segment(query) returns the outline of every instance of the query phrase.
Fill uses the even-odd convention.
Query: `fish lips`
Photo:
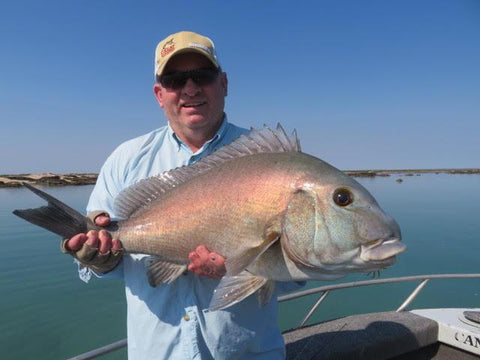
[[[392,260],[395,256],[405,251],[407,246],[401,242],[397,237],[392,239],[384,240],[380,239],[372,241],[366,244],[361,245],[360,257],[363,261],[368,262],[380,262]]]

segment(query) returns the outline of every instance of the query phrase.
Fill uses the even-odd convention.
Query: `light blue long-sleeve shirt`
[[[239,303],[224,310],[209,312],[207,308],[218,281],[189,273],[183,275],[171,284],[152,287],[148,283],[145,268],[146,255],[125,255],[122,261],[113,271],[101,277],[119,277],[124,279],[127,304],[128,359],[213,359],[217,360],[252,359],[283,359],[285,355],[283,339],[276,322],[278,307],[275,295],[265,307],[259,307],[256,296],[250,296]],[[195,153],[177,137],[170,126],[166,126],[121,144],[109,157],[102,168],[87,207],[88,212],[99,210],[106,211],[115,219],[114,198],[124,189],[140,180],[180,166],[191,164],[248,131],[229,123],[225,120],[214,137]],[[294,283],[279,283],[277,287],[285,291],[292,290],[300,286]]]

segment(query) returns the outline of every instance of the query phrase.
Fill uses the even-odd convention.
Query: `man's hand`
[[[225,258],[217,253],[216,252],[212,252],[207,248],[202,245],[196,248],[195,251],[190,253],[189,256],[190,263],[187,269],[198,275],[204,276],[215,279],[219,279],[224,276],[226,272],[225,263]]]
[[[92,230],[87,233],[80,233],[75,235],[70,239],[62,241],[62,251],[71,255],[77,259],[83,264],[91,268],[95,271],[101,273],[105,273],[113,269],[121,260],[123,253],[122,245],[119,239],[112,239],[110,233],[105,230],[96,231]],[[111,221],[107,214],[103,213],[95,217],[94,221],[97,226],[105,227],[109,225]]]

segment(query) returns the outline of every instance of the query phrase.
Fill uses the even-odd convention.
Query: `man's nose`
[[[183,88],[183,92],[187,95],[190,96],[194,96],[198,94],[201,90],[201,87],[197,84],[190,78],[189,78],[185,84]]]

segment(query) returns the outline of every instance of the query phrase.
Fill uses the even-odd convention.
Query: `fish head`
[[[331,274],[343,274],[354,271],[363,272],[374,271],[394,264],[396,255],[404,251],[406,247],[401,241],[401,231],[396,221],[382,210],[371,194],[361,185],[352,178],[333,168],[326,174],[323,170],[321,179],[313,178],[303,179],[297,183],[288,204],[283,223],[283,235],[282,242],[286,255],[294,262],[308,268]]]

